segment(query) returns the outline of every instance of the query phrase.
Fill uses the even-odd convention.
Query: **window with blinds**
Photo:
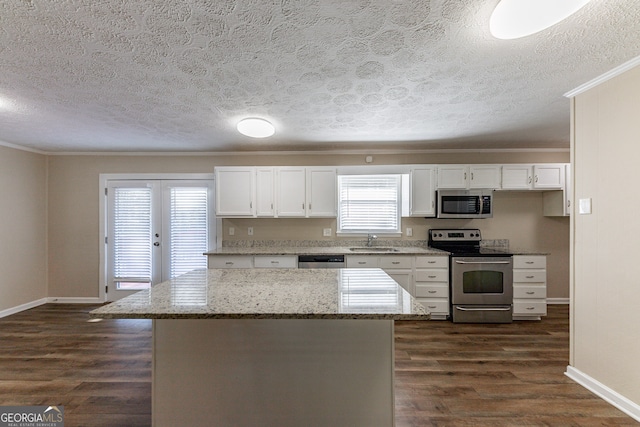
[[[173,187],[169,189],[170,197],[169,230],[170,246],[170,278],[174,278],[189,271],[207,266],[206,257],[202,255],[208,250],[208,189],[200,187]]]
[[[388,233],[400,233],[401,195],[401,175],[386,174],[382,175],[344,175],[338,176],[338,195],[339,199],[338,220],[338,231],[344,233],[361,233],[365,232]]]
[[[152,188],[114,188],[113,225],[113,234],[112,232],[114,282],[119,289],[142,289],[151,285],[152,279],[152,248],[151,244],[152,234]]]

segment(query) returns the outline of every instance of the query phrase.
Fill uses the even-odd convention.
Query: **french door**
[[[113,301],[166,280],[170,279],[197,268],[206,268],[207,260],[203,253],[215,246],[215,221],[213,215],[213,180],[108,180],[106,187],[106,223],[105,236],[106,258],[106,301]]]

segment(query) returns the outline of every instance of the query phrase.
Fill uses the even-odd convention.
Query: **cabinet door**
[[[273,168],[256,168],[256,216],[261,217],[273,217],[275,214],[274,204],[275,200],[274,195],[274,177],[275,173]]]
[[[336,168],[307,168],[306,175],[306,191],[307,213],[307,217],[336,217]]]
[[[502,184],[501,188],[504,190],[527,190],[532,188],[532,165],[502,165]]]
[[[410,216],[431,217],[435,216],[435,167],[427,167],[425,168],[416,168],[411,170],[410,175]]]
[[[501,168],[497,165],[478,165],[478,166],[469,166],[470,177],[469,184],[469,188],[480,188],[499,189],[501,186]]]
[[[306,214],[306,195],[305,172],[305,168],[291,168],[288,167],[284,168],[277,168],[276,175],[276,195],[277,199],[276,206],[276,215],[279,217],[304,217]]]
[[[220,217],[246,216],[254,216],[255,212],[254,199],[255,201],[255,168],[249,167],[222,167],[215,169],[216,187],[216,215]]]
[[[563,189],[564,185],[565,169],[564,164],[555,164],[551,165],[535,165],[533,169],[534,173],[534,188],[541,189]]]
[[[466,189],[468,186],[468,166],[464,165],[443,165],[438,167],[438,189]]]

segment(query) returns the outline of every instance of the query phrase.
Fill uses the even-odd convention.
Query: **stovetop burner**
[[[508,256],[512,255],[508,251],[501,249],[481,247],[482,236],[479,229],[430,229],[428,233],[428,245],[433,248],[443,250],[449,252],[454,256]]]

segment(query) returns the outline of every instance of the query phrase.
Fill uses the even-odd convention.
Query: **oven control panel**
[[[477,242],[481,241],[481,234],[479,229],[429,229],[429,241],[437,241],[446,242],[461,241],[470,242],[477,241]]]

